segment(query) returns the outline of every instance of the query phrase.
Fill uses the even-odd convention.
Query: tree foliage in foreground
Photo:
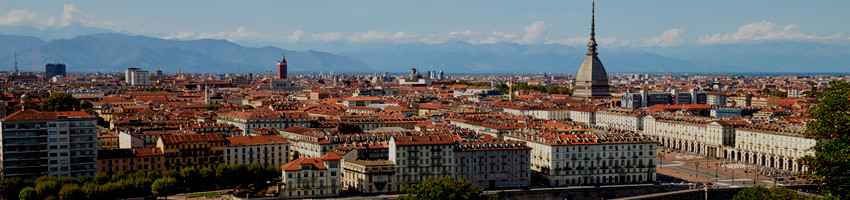
[[[402,190],[405,194],[399,196],[399,200],[471,200],[494,199],[494,197],[485,195],[483,193],[483,189],[471,184],[470,181],[463,179],[455,179],[447,175],[446,177],[438,179],[434,178],[430,178],[422,183],[404,186]]]
[[[221,164],[215,168],[202,168],[186,167],[179,171],[173,170],[138,171],[127,173],[120,172],[114,173],[99,173],[95,176],[83,176],[78,178],[64,177],[44,176],[34,179],[12,178],[0,179],[0,199],[10,200],[23,199],[119,199],[136,197],[155,196],[160,197],[185,192],[193,192],[253,186],[258,189],[254,191],[249,191],[251,196],[260,196],[266,194],[264,189],[271,185],[276,185],[273,180],[281,175],[280,167],[272,165],[263,165],[259,163],[254,163],[250,165],[242,164],[233,165]]]
[[[812,156],[807,156],[800,159],[803,165],[807,166],[808,170],[803,173],[803,177],[816,185],[823,194],[843,199],[850,199],[850,191],[846,190],[850,182],[850,147],[850,83],[843,81],[833,81],[828,88],[814,94],[821,102],[817,105],[812,107],[808,110],[810,117],[815,120],[808,124],[805,137],[820,140],[813,148],[816,153]]]
[[[812,198],[798,195],[796,191],[787,188],[781,187],[775,187],[767,188],[759,185],[751,188],[746,188],[737,193],[733,198],[733,200],[764,200],[768,199],[773,200],[799,200],[814,199]]]

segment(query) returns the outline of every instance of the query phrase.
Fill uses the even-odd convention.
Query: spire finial
[[[596,53],[597,48],[597,44],[595,40],[595,1],[593,1],[592,6],[592,20],[591,27],[590,40],[588,44],[588,51],[587,55],[591,55],[593,56],[597,55],[597,51]]]

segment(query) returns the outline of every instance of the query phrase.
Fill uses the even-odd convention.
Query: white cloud
[[[36,26],[40,27],[49,26],[55,23],[55,18],[45,19],[38,14],[25,10],[14,9],[16,10],[12,10],[4,16],[0,16],[0,25],[14,26],[23,25]]]
[[[342,33],[336,32],[332,32],[330,33],[312,34],[312,39],[315,41],[320,41],[324,42],[335,41],[340,40],[342,37]]]
[[[183,40],[190,39],[196,39],[197,35],[195,35],[195,33],[191,31],[179,31],[175,33],[171,33],[161,38],[166,39],[179,39]]]
[[[448,36],[451,38],[463,38],[476,37],[482,35],[478,32],[474,32],[470,30],[465,30],[463,31],[455,31],[449,32]]]
[[[304,35],[304,31],[303,31],[300,29],[299,29],[295,31],[294,30],[293,34],[287,37],[287,41],[290,42],[296,42],[300,41],[301,37]]]
[[[659,46],[664,47],[677,46],[685,41],[681,37],[684,32],[684,29],[678,28],[673,28],[675,29],[670,29],[663,32],[662,35],[643,39],[641,40],[641,44],[645,46]]]
[[[818,36],[816,35],[803,33],[795,30],[796,25],[792,24],[784,26],[780,26],[772,22],[764,20],[763,21],[744,25],[739,28],[737,32],[731,33],[708,35],[699,38],[697,42],[701,44],[724,44],[751,41],[793,40],[818,40],[841,39],[843,34],[839,33],[827,36]]]
[[[590,36],[582,36],[578,37],[574,37],[563,39],[552,39],[547,37],[544,44],[557,44],[573,46],[583,45],[587,45],[589,41]],[[596,40],[599,46],[606,47],[620,47],[629,45],[633,43],[632,41],[628,40],[621,40],[615,36],[609,37],[603,37],[597,36]]]
[[[409,34],[401,31],[395,33],[376,31],[378,30],[370,30],[369,32],[363,33],[353,34],[347,37],[349,42],[368,42],[387,41],[399,43],[406,42],[421,42],[428,39],[422,37],[418,34]]]
[[[12,10],[4,16],[0,16],[0,25],[16,26],[21,25],[33,26],[39,28],[44,28],[52,26],[57,27],[64,27],[72,25],[79,25],[89,27],[93,27],[104,28],[114,30],[119,30],[123,24],[120,24],[109,21],[105,21],[95,20],[94,16],[85,12],[78,10],[74,4],[68,4],[63,6],[63,11],[58,21],[55,16],[45,17],[31,11],[18,9]]]
[[[201,33],[196,36],[197,39],[222,39],[230,41],[246,40],[259,41],[268,39],[266,36],[256,31],[252,31],[248,30],[244,27],[239,27],[234,31],[229,31],[214,33]]]
[[[530,25],[525,27],[525,34],[522,38],[522,39],[516,42],[520,43],[527,44],[533,43],[537,43],[538,42],[538,38],[543,32],[545,28],[545,22],[543,21],[538,21]]]

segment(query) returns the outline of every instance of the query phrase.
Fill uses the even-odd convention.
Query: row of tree
[[[279,167],[271,165],[265,166],[259,163],[254,163],[250,165],[242,164],[233,165],[221,164],[214,168],[200,168],[188,167],[181,170],[166,170],[138,171],[131,173],[100,173],[95,176],[84,176],[77,178],[45,176],[34,179],[10,178],[0,180],[0,197],[7,200],[56,199],[113,199],[148,196],[155,196],[159,197],[171,195],[181,192],[191,192],[237,188],[258,188],[254,190],[239,190],[243,193],[248,193],[252,196],[260,196],[268,186],[276,184],[274,180],[280,176],[281,171]]]
[[[57,92],[59,93],[54,93],[49,96],[41,101],[41,104],[37,104],[32,101],[25,102],[23,105],[24,108],[29,109],[33,109],[41,111],[85,111],[90,114],[93,113],[93,104],[88,101],[81,101],[80,99],[73,97],[71,93]]]
[[[567,87],[557,86],[553,86],[531,85],[524,83],[518,83],[513,86],[515,91],[526,90],[530,89],[550,94],[565,94],[572,95],[573,90]],[[457,81],[453,80],[449,82],[452,85],[458,85],[481,86],[493,86],[491,83],[485,82],[470,82],[463,80],[459,80]],[[509,93],[510,87],[505,83],[501,83],[494,86],[500,90],[500,92],[505,93]]]

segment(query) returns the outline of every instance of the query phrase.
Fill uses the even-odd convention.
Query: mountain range
[[[140,67],[144,69],[162,68],[166,73],[175,73],[178,68],[184,72],[203,73],[259,73],[275,70],[282,53],[286,55],[290,72],[296,73],[325,72],[345,73],[406,72],[413,66],[421,70],[442,70],[449,74],[468,73],[513,73],[518,74],[541,73],[560,74],[575,73],[585,56],[586,48],[554,44],[518,44],[514,43],[474,44],[458,41],[436,44],[379,42],[363,43],[328,42],[300,43],[290,46],[315,47],[314,50],[298,51],[269,46],[261,47],[248,47],[225,40],[204,39],[194,40],[171,40],[145,36],[138,36],[82,27],[67,27],[43,30],[0,26],[0,70],[12,71],[15,51],[21,71],[44,72],[44,64],[56,62],[65,63],[69,72],[119,72],[128,67]],[[632,47],[600,48],[599,55],[609,73],[668,73],[707,72],[711,73],[736,72],[825,72],[842,73],[850,71],[850,46],[809,42],[776,41],[748,44],[687,45],[672,47]]]

